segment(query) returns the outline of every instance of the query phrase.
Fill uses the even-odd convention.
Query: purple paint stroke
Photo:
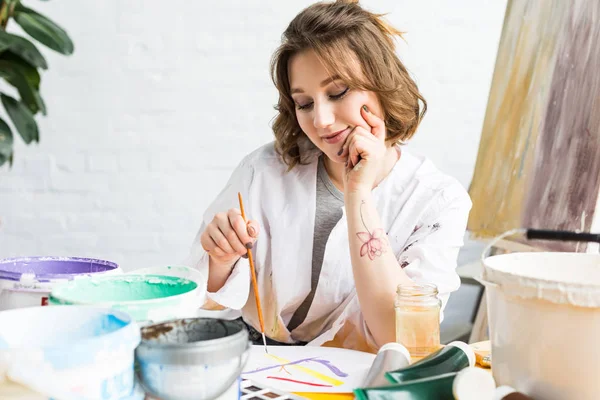
[[[314,359],[310,361],[313,361],[319,363],[320,363],[331,370],[331,372],[332,372],[339,377],[346,377],[349,375],[339,369],[329,361],[325,360]]]
[[[269,370],[286,366],[298,364],[310,361],[313,361],[321,364],[327,368],[333,373],[339,377],[346,377],[349,375],[342,371],[330,362],[331,361],[318,359],[316,356],[311,358],[302,359],[287,363],[274,365],[262,368],[247,372],[241,373],[244,375],[252,374]]]
[[[313,358],[308,358],[294,361],[289,363],[272,365],[267,367],[262,368],[247,372],[242,373],[242,375],[249,374],[251,374],[266,371],[272,369],[278,368],[301,363],[313,360],[318,357],[311,357]]]

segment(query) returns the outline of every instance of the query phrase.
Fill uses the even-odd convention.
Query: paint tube
[[[364,387],[372,387],[383,386],[389,384],[385,377],[386,372],[395,370],[406,367],[410,364],[411,359],[409,351],[400,343],[391,342],[386,344],[380,348],[374,361],[369,371],[365,380],[362,385]]]
[[[354,392],[357,400],[396,400],[400,399],[421,400],[428,400],[432,399],[441,400],[454,400],[453,389],[453,382],[458,373],[452,372],[421,379],[417,379],[404,383],[380,387],[355,389]]]
[[[386,373],[386,377],[390,383],[401,383],[416,379],[424,378],[452,372],[457,372],[467,367],[474,366],[475,362],[475,355],[472,349],[468,344],[458,341],[450,343],[441,349],[413,364],[407,367]]]
[[[496,388],[496,389],[492,398],[494,400],[532,400],[532,398],[522,393],[518,392],[513,388],[509,386],[504,385]]]
[[[420,379],[416,379],[403,383],[385,386],[356,389],[354,392],[358,400],[391,400],[401,399],[420,400],[424,399],[451,400],[491,400],[495,394],[496,388],[495,381],[489,371],[473,367],[468,367],[458,372],[452,372]]]
[[[453,383],[453,392],[455,400],[491,400],[495,394],[496,388],[496,383],[490,371],[474,367],[467,367],[458,373]]]

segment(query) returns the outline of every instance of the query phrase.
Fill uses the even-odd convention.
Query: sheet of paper
[[[343,349],[311,346],[268,346],[269,354],[265,353],[263,346],[252,346],[249,358],[241,377],[287,392],[315,392],[348,393],[361,386],[375,358],[374,354]]]

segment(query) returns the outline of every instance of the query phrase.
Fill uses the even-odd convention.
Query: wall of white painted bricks
[[[17,138],[14,167],[0,169],[0,257],[35,255],[79,255],[114,260],[127,270],[182,261],[200,224],[201,215],[243,155],[271,139],[270,122],[276,97],[268,72],[270,56],[288,22],[310,1],[240,0],[234,1],[146,0],[63,0],[28,4],[66,27],[76,45],[73,57],[64,57],[42,48],[51,68],[42,77],[42,94],[48,107],[48,116],[38,118],[41,135],[40,145],[26,146]],[[439,167],[458,178],[467,187],[471,179],[506,5],[506,0],[415,1],[383,0],[362,3],[377,12],[390,12],[388,19],[404,32],[408,43],[399,43],[399,53],[413,74],[429,104],[429,111],[411,147],[430,156]],[[20,31],[14,22],[8,31]]]

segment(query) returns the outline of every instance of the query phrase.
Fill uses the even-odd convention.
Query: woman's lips
[[[328,137],[323,139],[326,143],[331,144],[335,144],[345,139],[350,130],[351,129],[347,128],[341,131],[340,131],[333,136]]]

